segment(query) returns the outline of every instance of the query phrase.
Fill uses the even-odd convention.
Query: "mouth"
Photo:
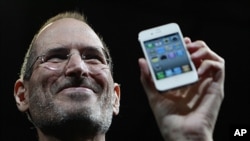
[[[59,96],[58,98],[62,100],[66,100],[71,99],[69,100],[79,101],[81,102],[86,100],[95,95],[95,92],[91,88],[83,86],[66,86],[68,87],[64,87],[58,91],[57,95]]]
[[[60,80],[60,82],[56,83],[54,88],[54,92],[57,94],[73,95],[79,94],[77,95],[81,96],[79,95],[92,94],[101,94],[103,90],[102,86],[98,83],[93,80],[87,78],[81,79],[71,78],[67,78],[63,80]]]
[[[67,92],[71,92],[72,94],[72,92],[77,93],[75,92],[79,93],[86,92],[91,93],[89,92],[94,93],[98,92],[92,87],[91,87],[88,85],[83,84],[79,85],[65,84],[67,85],[65,85],[58,89],[57,93]]]

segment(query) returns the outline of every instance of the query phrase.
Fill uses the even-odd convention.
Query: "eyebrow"
[[[87,51],[98,52],[102,54],[102,51],[104,51],[102,47],[101,49],[103,50],[98,49],[100,48],[89,46],[82,48],[83,51],[81,52]]]
[[[88,47],[84,47],[84,50],[86,50],[90,52],[94,52],[100,54],[98,55],[103,55],[105,59],[107,62],[108,63],[110,63],[110,56],[108,51],[107,48],[101,47],[99,48],[91,46],[86,46]]]
[[[104,47],[99,47],[101,48],[90,46],[86,46],[80,49],[80,53],[84,53],[85,51],[90,52],[95,52],[101,55],[103,55],[107,58],[109,58],[109,56],[107,52]],[[44,55],[50,53],[57,53],[57,52],[69,54],[71,49],[66,47],[67,46],[57,46],[59,47],[55,47],[47,50],[43,53],[41,54]]]
[[[108,51],[103,47],[100,48],[89,46],[85,47],[84,46],[84,51],[82,52],[86,51],[90,52],[97,53],[100,55],[103,55],[104,57],[108,62],[109,64],[110,58]]]
[[[56,48],[49,49],[44,52],[43,55],[50,53],[54,53],[58,52],[63,53],[69,53],[70,51],[70,49],[65,47],[54,47]]]

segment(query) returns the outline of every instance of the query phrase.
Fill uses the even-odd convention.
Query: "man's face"
[[[82,22],[74,19],[66,18],[57,21],[45,28],[39,35],[35,43],[37,55],[49,54],[53,57],[54,54],[59,55],[59,60],[62,53],[63,58],[65,55],[70,54],[68,59],[61,64],[56,64],[52,61],[56,65],[54,66],[47,62],[41,63],[41,60],[37,60],[34,65],[33,72],[31,78],[27,83],[29,99],[29,110],[31,118],[35,125],[42,129],[46,129],[51,126],[61,126],[62,123],[66,123],[69,121],[78,121],[83,123],[87,122],[93,124],[93,126],[100,126],[103,130],[107,130],[110,125],[114,110],[115,103],[117,104],[119,97],[116,92],[116,87],[120,87],[113,81],[110,70],[103,57],[105,56],[103,52],[103,46],[100,40],[94,31],[89,26]],[[100,66],[94,67],[95,64],[85,62],[81,57],[82,54],[86,55],[87,59],[96,59]]]

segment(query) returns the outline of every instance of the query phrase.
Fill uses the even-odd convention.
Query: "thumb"
[[[157,91],[153,82],[149,68],[147,63],[145,59],[146,58],[139,58],[138,61],[140,69],[141,74],[140,75],[140,79],[145,91],[148,96],[150,95],[148,94],[156,93]]]

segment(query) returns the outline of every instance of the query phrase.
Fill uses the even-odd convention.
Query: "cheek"
[[[110,69],[105,69],[98,72],[100,73],[97,74],[91,74],[90,72],[90,76],[96,80],[97,81],[112,82],[113,82],[113,78],[111,74]]]
[[[100,85],[102,88],[104,92],[105,93],[109,93],[113,91],[113,87],[114,83],[113,79],[110,73],[111,72],[107,72],[103,71],[105,72],[98,74],[100,75],[93,75],[92,77],[96,83]]]
[[[30,80],[30,86],[31,88],[35,88],[34,92],[35,91],[37,90],[35,89],[39,89],[42,92],[46,93],[51,90],[50,89],[50,88],[55,81],[56,81],[59,76],[58,74],[53,74],[49,71],[45,69],[39,69],[41,70],[34,71],[32,76]]]
[[[113,78],[109,70],[108,72],[104,71],[104,72],[99,74],[99,75],[92,76],[92,77],[96,83],[102,87],[102,91],[101,98],[104,103],[110,103],[111,98],[113,93],[114,93],[114,83]]]

